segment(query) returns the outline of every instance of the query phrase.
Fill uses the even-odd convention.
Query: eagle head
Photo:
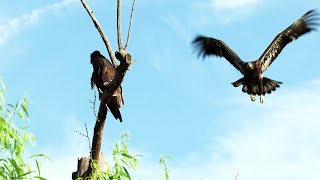
[[[94,51],[93,54],[92,52],[90,56],[91,60],[90,61],[92,65],[93,63],[95,58],[100,57],[102,56],[98,50]]]

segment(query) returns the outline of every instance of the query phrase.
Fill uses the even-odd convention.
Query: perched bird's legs
[[[263,78],[262,73],[259,77],[259,81],[260,91],[260,103],[262,103],[263,105],[264,101],[264,89],[263,82]]]
[[[255,100],[255,95],[251,94],[250,93],[250,98],[253,103]]]

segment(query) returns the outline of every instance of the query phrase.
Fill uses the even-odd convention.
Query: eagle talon
[[[264,101],[264,95],[261,95],[260,98],[260,103],[262,103],[263,105]]]
[[[255,95],[251,94],[250,93],[250,98],[253,103],[255,100]]]

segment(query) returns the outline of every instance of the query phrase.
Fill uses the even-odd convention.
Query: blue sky
[[[234,88],[230,83],[240,78],[240,74],[225,60],[213,57],[208,58],[204,61],[197,58],[190,43],[198,33],[223,40],[245,61],[256,60],[277,34],[283,30],[309,10],[320,7],[320,2],[316,0],[297,1],[235,0],[193,0],[159,1],[137,0],[136,5],[131,37],[128,50],[134,58],[138,60],[127,74],[123,83],[123,92],[125,99],[125,106],[121,109],[124,122],[121,124],[108,114],[103,141],[103,150],[108,158],[110,149],[123,130],[128,130],[131,134],[130,147],[133,151],[144,155],[137,178],[146,179],[160,179],[161,168],[158,164],[160,155],[168,155],[175,159],[169,164],[173,180],[196,179],[233,179],[238,174],[240,180],[272,179],[283,180],[318,179],[318,169],[320,162],[319,126],[320,77],[319,32],[308,34],[288,45],[264,75],[269,78],[284,82],[278,90],[265,97],[265,104],[251,102],[249,96],[242,93],[240,88]],[[85,132],[84,123],[88,124],[90,136],[94,125],[94,116],[89,101],[94,98],[89,83],[92,70],[89,60],[90,53],[97,49],[107,56],[104,45],[98,33],[80,2],[76,0],[35,0],[31,3],[14,0],[0,3],[0,76],[5,83],[9,93],[9,101],[17,101],[26,91],[30,94],[31,130],[36,135],[37,143],[28,151],[47,153],[54,161],[43,163],[44,173],[50,179],[69,179],[76,168],[77,158],[87,155],[89,151],[86,139],[73,131]],[[111,42],[115,51],[117,46],[116,35],[116,1],[88,0],[90,5]],[[123,0],[122,33],[126,34],[132,1]]]

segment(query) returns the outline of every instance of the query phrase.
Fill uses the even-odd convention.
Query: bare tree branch
[[[88,131],[86,123],[85,122],[86,134],[86,135],[78,131],[75,130],[73,131],[87,138],[88,140],[89,148],[91,151],[91,147],[90,143],[91,145],[90,140],[88,133]]]
[[[237,174],[237,177],[236,175],[235,180],[237,180],[240,174]]]
[[[74,130],[74,132],[75,132],[85,137],[87,136],[82,133],[78,131]]]
[[[117,0],[117,28],[118,44],[118,48],[119,50],[122,49],[122,41],[121,26],[121,0]]]
[[[135,0],[133,0],[133,2],[130,18],[130,24],[129,25],[127,38],[126,43],[124,48],[126,51],[126,47],[127,48],[130,36],[130,34],[132,23],[133,16],[135,3]]]
[[[94,24],[101,36],[105,44],[111,60],[113,65],[116,67],[117,67],[117,62],[116,62],[114,54],[111,46],[108,39],[107,38],[100,25],[92,10],[91,10],[89,6],[86,2],[86,0],[81,0],[81,2],[91,18]]]

